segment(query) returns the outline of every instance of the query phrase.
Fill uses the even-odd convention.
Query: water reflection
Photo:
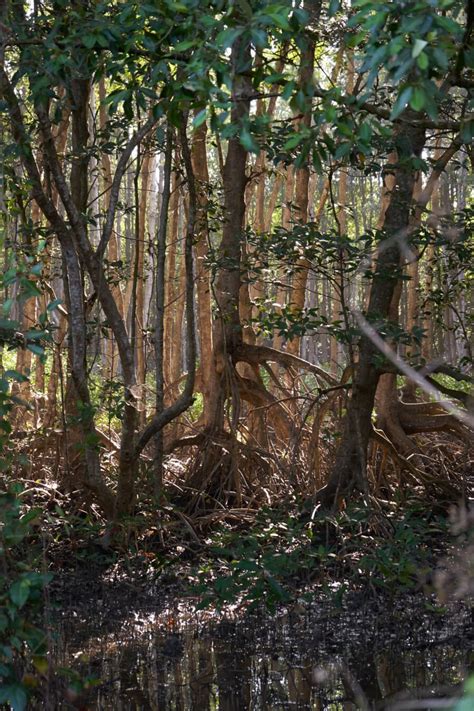
[[[224,620],[216,624],[178,626],[175,618],[137,615],[116,625],[110,620],[103,622],[105,634],[86,636],[88,625],[84,622],[74,627],[67,622],[58,654],[64,664],[74,659],[76,668],[101,680],[100,685],[81,699],[80,709],[96,709],[182,711],[222,711],[311,709],[336,711],[340,710],[390,708],[390,699],[405,690],[408,696],[430,694],[433,688],[442,686],[440,694],[452,693],[465,676],[470,664],[468,615],[458,611],[455,617],[432,620],[428,615],[407,610],[385,610],[379,618],[371,611],[358,609],[339,616],[310,612],[298,615],[286,614],[274,618],[256,617],[242,621]]]

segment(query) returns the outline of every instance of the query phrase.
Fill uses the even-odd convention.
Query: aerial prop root
[[[190,446],[199,449],[188,474],[186,485],[199,492],[193,498],[191,507],[202,506],[205,500],[210,504],[211,500],[234,504],[246,496],[255,497],[256,481],[269,483],[277,468],[281,471],[281,463],[276,454],[241,439],[232,425],[229,430],[218,431],[211,428],[195,434],[176,439],[166,445],[166,454]],[[280,400],[267,390],[258,375],[258,368],[267,366],[271,362],[277,363],[287,370],[297,368],[311,373],[330,388],[339,386],[338,380],[318,366],[294,355],[265,346],[249,344],[241,344],[234,350],[232,361],[227,363],[232,370],[231,378],[233,399],[246,400],[256,411],[264,412],[274,432],[276,443],[288,443],[294,430],[294,424],[284,399]],[[236,367],[240,362],[249,364],[257,374],[255,379],[242,376],[237,371]]]

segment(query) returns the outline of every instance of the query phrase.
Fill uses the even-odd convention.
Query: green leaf
[[[452,35],[452,40],[456,35],[461,36],[462,30],[462,26],[449,17],[439,14],[441,15],[436,15],[436,23],[444,29],[450,35]]]
[[[296,84],[294,81],[289,81],[283,90],[282,95],[282,99],[286,101],[290,98],[295,88]]]
[[[14,380],[17,382],[27,382],[28,378],[23,374],[16,370],[8,370],[4,372],[4,377],[8,378],[9,379]]]
[[[250,19],[252,16],[252,7],[248,1],[249,0],[237,0],[237,5],[239,9],[242,14],[246,19]]]
[[[50,302],[47,306],[47,311],[49,312],[54,310],[62,303],[61,299],[54,299],[54,300]]]
[[[109,42],[107,38],[108,37],[103,36],[105,35],[99,34],[96,39],[100,47],[105,48],[106,48],[109,46]]]
[[[249,560],[244,559],[237,562],[234,567],[238,570],[253,572],[259,572],[261,569],[259,565],[255,561]]]
[[[268,585],[277,598],[282,601],[288,599],[288,594],[275,579],[271,576],[267,576],[266,580]]]
[[[410,104],[411,108],[415,111],[421,111],[425,107],[426,101],[426,94],[422,87],[414,87],[412,95],[410,99]]]
[[[40,356],[44,355],[44,351],[45,352],[43,347],[37,344],[32,343],[28,343],[27,346],[28,350],[36,355]]]
[[[27,340],[32,340],[37,341],[48,336],[46,332],[41,330],[32,329],[25,332],[24,335]]]
[[[195,46],[197,42],[196,40],[186,40],[176,44],[172,49],[176,52],[182,52]]]
[[[273,72],[265,77],[265,81],[268,83],[272,84],[276,83],[280,83],[285,79],[285,75],[283,73],[279,72]]]
[[[444,50],[440,48],[434,47],[432,50],[432,55],[434,58],[437,65],[444,70],[448,69],[449,61],[448,56]]]
[[[193,120],[193,126],[195,129],[199,127],[206,121],[207,115],[207,109],[204,109],[197,113]]]
[[[359,130],[359,137],[363,142],[367,143],[371,140],[372,136],[372,129],[370,124],[366,122],[364,122],[360,125]]]
[[[251,39],[255,46],[262,48],[267,45],[267,34],[264,30],[258,29],[251,29]]]
[[[336,159],[342,158],[350,153],[352,149],[352,147],[351,143],[345,142],[338,145],[334,154]]]
[[[423,52],[421,52],[419,56],[417,58],[417,64],[420,69],[424,71],[424,70],[428,69],[429,65],[429,60],[427,55]]]
[[[188,13],[188,8],[184,3],[176,2],[170,2],[169,5],[170,9],[175,11],[178,12]]]
[[[216,40],[217,45],[222,46],[223,49],[226,49],[232,46],[235,41],[243,32],[243,28],[229,28],[222,31],[217,35]]]
[[[416,59],[427,45],[429,43],[424,40],[418,39],[416,39],[412,49],[412,57]]]
[[[294,134],[285,142],[284,147],[285,150],[290,150],[296,147],[301,142],[302,138],[301,134]]]
[[[93,35],[87,35],[87,34],[82,37],[82,41],[86,48],[91,49],[95,46],[96,42],[96,37]]]
[[[240,133],[240,141],[243,147],[249,152],[257,154],[260,152],[260,148],[258,144],[253,137],[247,127],[243,127]]]
[[[22,579],[17,581],[10,587],[9,594],[11,600],[18,608],[22,608],[27,601],[30,593],[30,583],[27,579]]]
[[[9,299],[6,299],[2,306],[2,308],[3,314],[8,315],[10,312],[12,308],[14,301],[12,298],[7,298]]]
[[[26,709],[28,700],[27,694],[23,686],[17,683],[10,684],[0,687],[0,703],[10,702],[9,703],[13,711],[23,711]]]
[[[289,30],[290,28],[286,14],[276,12],[272,12],[267,9],[266,13],[274,22],[277,26],[284,30]]]
[[[39,276],[41,275],[43,267],[43,264],[40,262],[36,264],[30,269],[32,275]]]
[[[407,86],[402,90],[397,99],[392,110],[391,115],[391,119],[397,118],[403,111],[407,106],[411,98],[413,91],[413,87]]]
[[[38,508],[35,508],[31,509],[21,517],[21,522],[23,525],[28,524],[35,520],[36,519],[41,515],[42,511],[42,509]],[[41,579],[41,575],[40,578],[38,579]]]

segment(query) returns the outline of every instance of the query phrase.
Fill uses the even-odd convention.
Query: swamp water
[[[54,708],[178,711],[223,711],[313,709],[333,711],[356,709],[396,709],[403,710],[453,708],[453,703],[442,703],[440,697],[459,697],[461,683],[473,668],[473,647],[472,610],[458,603],[441,612],[430,610],[429,599],[421,595],[406,595],[396,601],[375,599],[369,594],[354,594],[338,609],[330,602],[299,603],[274,615],[262,612],[243,615],[227,611],[224,616],[197,611],[176,594],[175,601],[159,602],[159,592],[134,595],[131,589],[122,600],[109,589],[98,595],[92,590],[90,602],[63,609],[56,651],[57,664],[72,667],[84,677],[97,679],[97,684],[69,703],[53,704]]]

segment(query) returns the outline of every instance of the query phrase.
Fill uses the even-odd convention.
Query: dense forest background
[[[2,265],[0,431],[3,482],[23,481],[26,487],[54,486],[76,508],[100,519],[102,547],[122,545],[142,515],[164,545],[164,521],[171,516],[194,541],[202,527],[222,520],[249,522],[260,507],[295,502],[300,516],[344,510],[354,498],[380,508],[418,495],[432,509],[467,499],[472,482],[473,402],[473,168],[474,7],[459,0],[307,0],[295,2],[196,0],[126,1],[0,0],[0,259]]]
[[[410,486],[463,488],[459,463],[444,482],[434,449],[414,435],[443,432],[467,442],[473,417],[459,408],[471,402],[465,386],[472,363],[472,112],[472,11],[457,2],[402,3],[362,2],[351,8],[315,0],[296,7],[289,3],[208,3],[110,4],[2,3],[2,123],[3,365],[6,379],[15,379],[12,392],[29,406],[15,405],[4,428],[36,450],[29,466],[94,499],[108,519],[132,513],[142,484],[160,499],[167,474],[182,491],[195,492],[194,506],[207,506],[205,494],[232,506],[293,488],[331,504],[351,491]],[[183,476],[165,463],[170,452],[189,461]],[[396,393],[407,375],[401,402]]]

